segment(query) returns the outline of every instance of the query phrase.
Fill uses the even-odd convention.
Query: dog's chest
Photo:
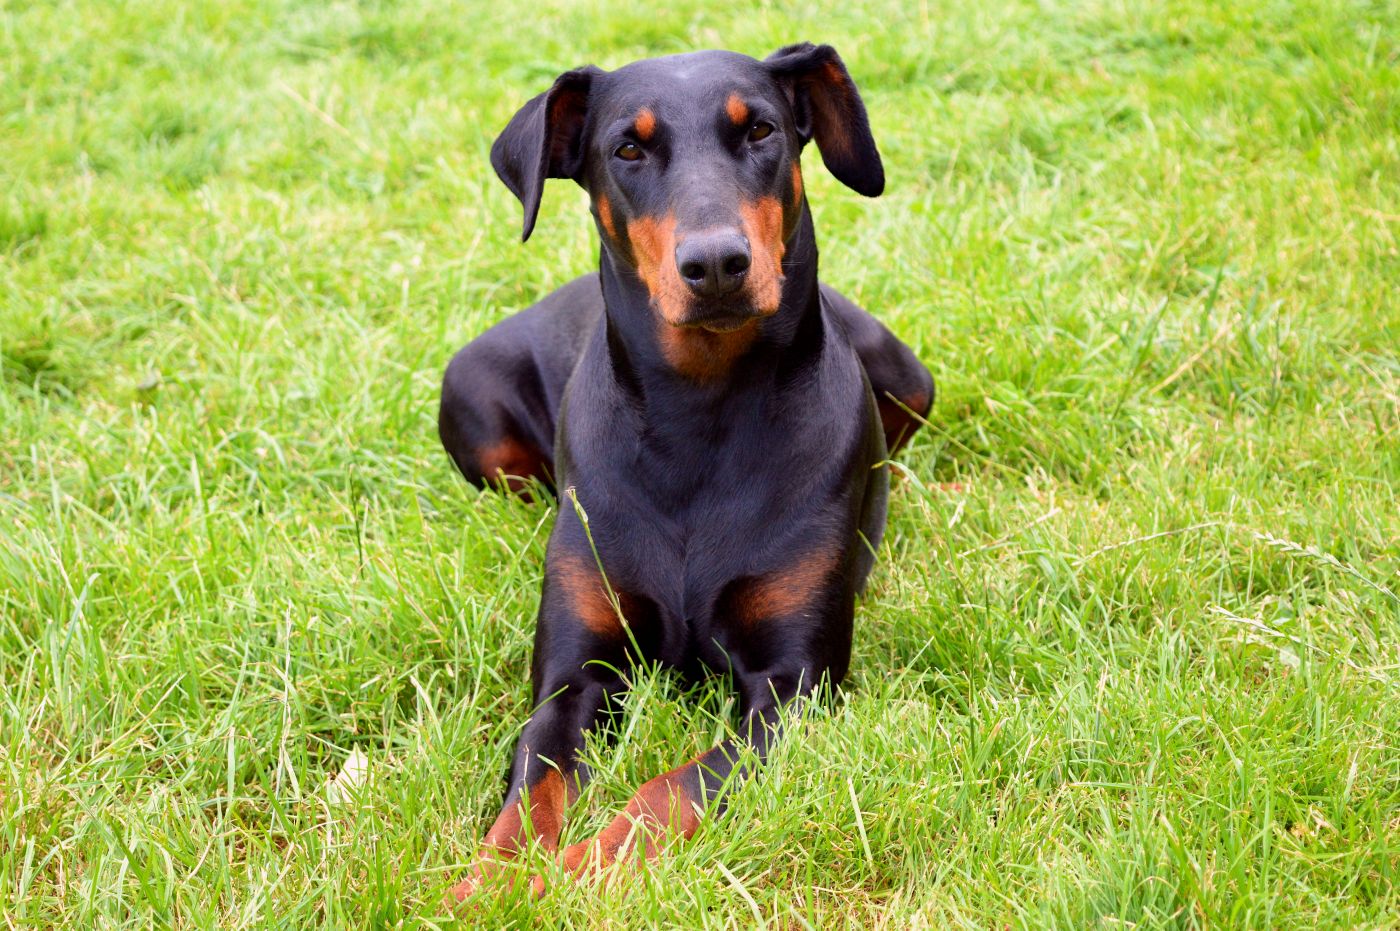
[[[728,481],[708,483],[695,489],[688,506],[663,516],[652,503],[627,496],[589,514],[603,567],[613,582],[651,608],[644,623],[652,627],[643,639],[652,644],[656,659],[681,667],[697,659],[712,666],[717,643],[725,642],[738,620],[726,610],[726,594],[763,580],[789,575],[795,566],[810,565],[815,558],[835,567],[857,540],[852,496],[860,492],[848,479],[819,467],[785,481]]]

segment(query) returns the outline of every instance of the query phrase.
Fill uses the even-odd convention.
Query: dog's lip
[[[725,302],[696,307],[696,311],[676,325],[684,329],[699,329],[714,333],[729,333],[739,330],[766,315],[757,308],[750,305],[747,300]]]
[[[736,315],[731,317],[713,318],[694,324],[700,328],[712,333],[731,333],[746,326],[756,319],[756,315]]]

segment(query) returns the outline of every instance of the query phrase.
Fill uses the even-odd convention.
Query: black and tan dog
[[[588,191],[601,240],[600,272],[573,281],[473,340],[452,359],[443,382],[440,438],[470,481],[519,488],[530,478],[568,490],[588,519],[565,498],[549,541],[532,665],[535,708],[518,742],[502,811],[484,838],[479,863],[452,892],[459,901],[475,891],[531,840],[557,851],[565,810],[587,775],[578,757],[587,733],[607,716],[629,665],[641,658],[697,675],[715,671],[731,675],[740,696],[740,736],[646,783],[604,831],[563,851],[565,867],[583,872],[692,834],[749,745],[761,761],[787,706],[841,680],[848,669],[855,598],[870,571],[885,522],[888,475],[880,463],[907,438],[933,402],[933,381],[915,355],[874,318],[817,279],[817,246],[798,157],[812,139],[835,178],[867,197],[882,193],[883,168],[857,88],[833,48],[802,43],[762,60],[719,50],[643,61],[609,72],[590,67],[565,73],[512,119],[492,148],[492,166],[524,205],[524,237],[531,235],[546,178],[571,178]]]

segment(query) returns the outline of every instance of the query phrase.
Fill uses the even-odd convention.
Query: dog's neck
[[[651,296],[631,265],[613,253],[611,245],[602,246],[600,269],[610,361],[619,384],[634,394],[649,394],[672,387],[728,392],[761,374],[768,378],[799,366],[820,351],[823,335],[817,272],[818,254],[812,221],[804,198],[792,235],[785,244],[781,297],[778,310],[768,317],[754,319],[745,328],[725,335],[696,330],[682,331],[663,321],[653,306]]]

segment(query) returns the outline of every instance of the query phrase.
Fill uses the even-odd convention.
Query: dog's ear
[[[878,196],[884,189],[884,174],[881,159],[872,135],[865,107],[857,89],[838,54],[832,46],[801,43],[780,48],[763,62],[783,86],[792,104],[798,134],[803,142],[815,139],[825,164],[837,179],[860,194],[871,197]]]
[[[495,141],[491,150],[491,163],[497,174],[522,203],[524,213],[522,241],[528,240],[536,221],[545,178],[577,178],[582,168],[583,156],[582,144],[590,87],[595,77],[603,73],[599,68],[589,66],[567,72],[559,76],[549,90],[533,98],[518,111]]]

